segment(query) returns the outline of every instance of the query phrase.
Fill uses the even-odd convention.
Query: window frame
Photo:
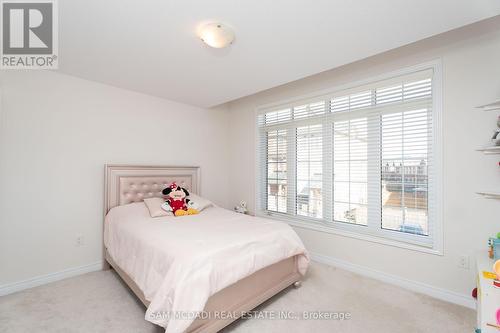
[[[420,236],[381,228],[375,228],[368,220],[368,226],[352,224],[335,221],[325,221],[318,219],[296,215],[291,216],[287,214],[260,210],[259,200],[262,200],[261,160],[263,152],[257,147],[256,151],[255,172],[256,170],[255,213],[258,216],[272,218],[286,222],[292,226],[369,241],[432,254],[443,255],[443,222],[442,195],[443,191],[442,166],[442,65],[441,58],[432,61],[409,67],[381,75],[301,96],[258,107],[255,111],[255,120],[260,115],[271,109],[291,107],[295,104],[313,102],[322,96],[343,93],[349,94],[349,90],[357,89],[366,85],[372,85],[379,81],[385,81],[425,70],[433,70],[432,87],[432,139],[431,146],[433,150],[432,158],[434,175],[433,181],[428,183],[430,194],[428,200],[433,199],[434,207],[432,214],[432,221],[429,225],[429,236]],[[256,123],[254,142],[259,146],[260,142],[260,129]],[[296,197],[289,195],[295,193],[293,186],[289,190],[288,206],[294,204]],[[287,130],[287,135],[290,140],[294,131]],[[369,172],[368,179],[369,187],[372,180]],[[294,168],[294,166],[288,166],[286,170]],[[323,204],[324,209],[330,205]],[[429,208],[429,220],[431,212]],[[289,153],[291,147],[289,142]]]

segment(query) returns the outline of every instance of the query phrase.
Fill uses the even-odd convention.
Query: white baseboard
[[[380,271],[369,268],[317,253],[310,253],[311,259],[318,262],[333,266],[362,275],[388,283],[416,292],[420,293],[445,301],[467,307],[473,309],[476,307],[474,299],[470,296],[458,293],[426,284],[416,281],[407,279]]]
[[[420,293],[452,303],[475,309],[475,300],[469,296],[408,279],[393,275],[338,259],[317,253],[310,253],[312,260],[329,265],[337,267],[365,276],[398,286],[412,291]],[[7,295],[19,291],[27,289],[79,275],[103,269],[103,262],[99,261],[94,263],[57,272],[5,285],[0,285],[0,296]]]
[[[21,281],[3,285],[0,285],[0,296],[6,295],[23,290],[53,282],[83,274],[103,269],[103,261],[99,261],[94,263],[77,267],[72,268],[57,272],[44,275]]]

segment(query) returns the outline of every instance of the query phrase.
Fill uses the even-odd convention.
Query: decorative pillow
[[[189,200],[188,206],[196,209],[200,211],[204,210],[206,208],[214,205],[211,201],[205,198],[199,196],[193,193],[192,192],[188,198],[190,201]]]
[[[172,212],[169,212],[161,208],[162,204],[166,201],[164,199],[156,197],[152,198],[148,198],[144,199],[144,202],[148,209],[152,218],[153,217],[169,216],[173,215]]]

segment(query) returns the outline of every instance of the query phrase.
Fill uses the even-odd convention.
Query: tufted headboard
[[[162,190],[167,187],[170,183],[175,182],[193,192],[199,194],[200,188],[200,167],[178,167],[156,166],[116,165],[105,165],[105,187],[104,216],[113,207],[134,202],[139,202],[146,198],[155,197],[162,197]]]

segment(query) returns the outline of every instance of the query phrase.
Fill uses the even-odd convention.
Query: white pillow
[[[188,204],[188,207],[198,209],[196,210],[201,211],[206,208],[214,205],[211,201],[205,198],[199,196],[195,194],[191,193],[189,197],[190,201]]]
[[[161,208],[162,204],[166,201],[164,199],[156,197],[152,198],[148,198],[144,199],[144,202],[148,209],[151,216],[152,217],[170,216],[173,215],[172,212],[165,211],[165,210]]]

